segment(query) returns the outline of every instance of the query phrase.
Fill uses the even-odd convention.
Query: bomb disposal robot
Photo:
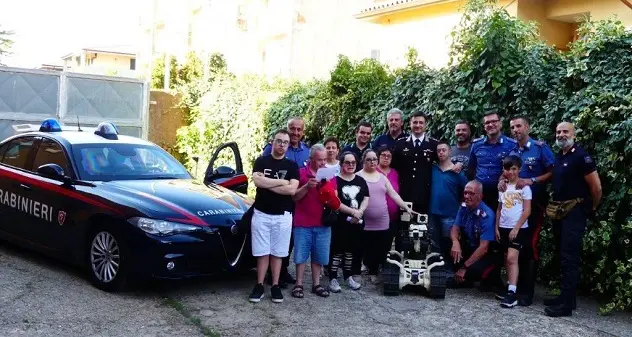
[[[439,298],[445,298],[447,274],[443,267],[445,263],[440,253],[431,252],[431,242],[428,230],[428,216],[424,214],[410,215],[404,212],[401,216],[402,226],[409,231],[400,231],[402,251],[391,250],[387,255],[387,262],[383,269],[383,289],[384,295],[391,296],[399,294],[400,290],[406,286],[423,286],[430,297]]]

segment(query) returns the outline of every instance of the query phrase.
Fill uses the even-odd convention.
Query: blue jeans
[[[311,254],[311,262],[322,265],[327,265],[329,261],[329,257],[331,237],[331,227],[316,226],[318,227],[294,227],[294,259],[296,264],[302,264],[307,262],[307,261]]]
[[[455,220],[455,216],[446,216],[431,214],[429,218],[429,235],[432,241],[432,245],[433,251],[442,253],[444,259],[446,268],[444,269],[451,271],[452,261],[449,252],[451,248],[450,232]]]

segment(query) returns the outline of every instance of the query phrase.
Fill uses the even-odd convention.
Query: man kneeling
[[[495,243],[495,218],[494,213],[482,200],[482,184],[477,181],[469,181],[464,190],[464,201],[459,209],[450,233],[452,242],[451,254],[455,268],[455,280],[457,284],[471,284],[477,281],[491,285],[500,280],[500,266],[496,259],[496,254],[492,252],[492,247]]]

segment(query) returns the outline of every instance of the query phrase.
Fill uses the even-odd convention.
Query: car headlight
[[[193,232],[202,230],[202,227],[194,225],[185,224],[162,220],[139,217],[129,219],[129,222],[144,231],[151,234],[158,235],[171,235],[181,233]]]

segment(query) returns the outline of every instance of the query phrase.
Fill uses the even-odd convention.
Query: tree
[[[1,58],[4,56],[10,55],[10,49],[12,46],[14,41],[9,37],[15,33],[12,31],[4,30],[0,25],[0,65],[4,65],[1,62]]]

